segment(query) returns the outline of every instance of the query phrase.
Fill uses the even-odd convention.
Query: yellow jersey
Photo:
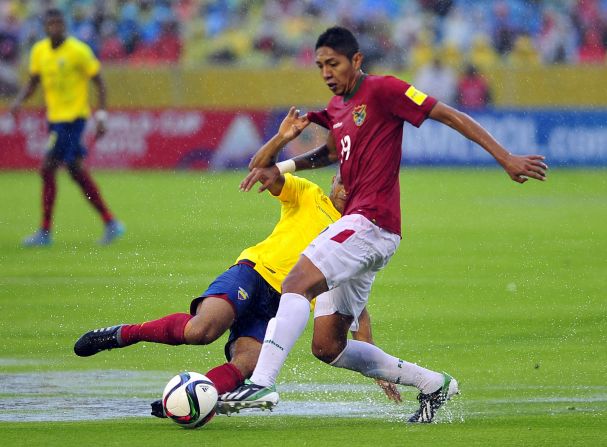
[[[100,63],[93,53],[89,46],[73,37],[67,37],[59,47],[53,49],[49,37],[36,43],[31,50],[29,71],[31,75],[39,75],[42,83],[47,111],[48,122],[69,122],[79,118],[87,118],[90,114],[90,109],[88,101],[88,84],[90,79],[100,72]]]
[[[279,196],[275,196],[281,203],[281,214],[280,219],[269,236],[264,240],[256,245],[246,249],[237,257],[237,262],[244,259],[248,259],[256,264],[254,268],[276,291],[281,292],[281,284],[286,276],[296,263],[300,255],[313,239],[329,225],[339,219],[341,215],[335,208],[329,198],[319,186],[308,180],[285,173],[285,183]]]

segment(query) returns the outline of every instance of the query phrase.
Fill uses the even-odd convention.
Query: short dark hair
[[[63,12],[60,9],[56,8],[50,8],[45,11],[44,15],[44,19],[45,21],[52,18],[59,18],[63,20],[64,18]]]
[[[357,40],[351,31],[346,28],[338,26],[333,26],[322,33],[318,38],[315,46],[315,50],[321,47],[328,47],[345,56],[351,60],[356,53],[359,52],[359,45]]]

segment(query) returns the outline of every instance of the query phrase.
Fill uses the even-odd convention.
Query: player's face
[[[343,214],[344,209],[347,196],[344,186],[341,180],[341,175],[336,175],[333,179],[333,183],[329,197],[334,206],[339,212]]]
[[[59,15],[55,16],[54,15],[48,17],[45,22],[45,31],[48,37],[52,40],[60,39],[64,37],[65,33],[65,23],[63,18]]]
[[[316,62],[325,83],[334,94],[342,96],[350,92],[354,87],[358,78],[362,61],[362,53],[356,53],[351,60],[346,56],[329,47],[322,47],[316,49]]]

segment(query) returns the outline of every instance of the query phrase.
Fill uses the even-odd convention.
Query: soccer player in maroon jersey
[[[144,323],[115,325],[86,332],[74,344],[74,353],[81,357],[88,357],[106,350],[122,348],[141,342],[151,342],[172,345],[206,345],[214,342],[229,329],[229,336],[225,346],[226,362],[206,372],[220,394],[232,391],[241,385],[246,377],[250,376],[255,367],[268,322],[275,316],[280,297],[280,285],[304,248],[325,227],[339,218],[345,202],[345,194],[339,178],[335,177],[328,197],[315,183],[288,174],[278,178],[267,190],[281,203],[281,217],[269,237],[243,251],[232,266],[216,278],[200,296],[192,301],[189,313],[175,313]],[[298,113],[292,108],[281,124],[278,133],[253,156],[249,168],[273,165],[281,146],[274,143],[293,140],[304,128],[298,128],[300,122]],[[360,317],[362,323],[352,334],[354,338],[373,343],[370,318],[365,309]],[[390,400],[400,401],[400,394],[392,383],[375,380]],[[164,417],[161,400],[152,403],[152,415]],[[230,413],[233,408],[219,406],[216,410],[221,413]]]
[[[360,341],[347,339],[348,328],[356,327],[358,317],[366,304],[376,273],[384,267],[399,245],[401,230],[399,174],[404,121],[418,127],[428,118],[444,123],[479,145],[493,156],[515,182],[523,183],[529,179],[545,180],[547,166],[540,155],[517,156],[509,153],[484,129],[468,116],[430,97],[404,81],[388,76],[371,76],[360,71],[363,58],[355,37],[345,28],[333,27],[321,34],[316,44],[316,62],[325,83],[334,94],[326,109],[301,118],[302,126],[313,122],[331,130],[326,144],[310,152],[267,168],[252,170],[240,185],[242,190],[249,191],[258,180],[262,183],[261,192],[281,173],[321,167],[338,161],[347,196],[343,217],[325,230],[309,245],[282,284],[282,296],[276,317],[270,322],[258,363],[249,383],[221,398],[228,406],[256,408],[270,399],[277,401],[275,380],[290,350],[305,328],[308,318],[309,301],[317,296],[312,347],[314,355],[330,365],[360,372],[364,375],[418,388],[420,406],[409,422],[431,422],[441,405],[459,390],[457,381],[447,374],[434,372],[387,354],[377,347]]]

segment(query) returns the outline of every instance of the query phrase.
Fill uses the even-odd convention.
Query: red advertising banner
[[[266,129],[276,126],[270,111],[208,111],[196,109],[164,109],[160,110],[111,110],[108,119],[108,132],[101,140],[93,141],[93,123],[89,121],[83,140],[88,152],[87,165],[94,168],[140,168],[145,169],[172,168],[219,169],[234,166],[245,166],[250,156],[265,142]],[[0,114],[0,169],[37,169],[47,149],[48,134],[46,120],[42,111],[22,111],[16,119],[7,114]]]

